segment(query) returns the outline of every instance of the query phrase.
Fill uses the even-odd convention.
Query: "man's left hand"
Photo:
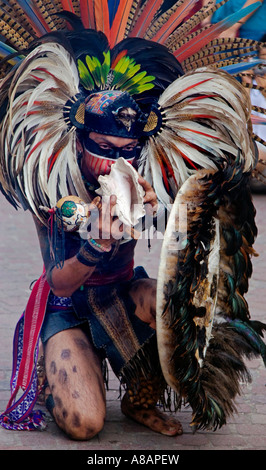
[[[156,215],[158,208],[158,202],[156,194],[154,190],[150,184],[141,176],[139,176],[139,183],[143,188],[145,192],[144,201],[145,204],[147,204],[147,211],[149,215],[156,216]]]

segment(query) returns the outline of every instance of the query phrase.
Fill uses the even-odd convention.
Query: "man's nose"
[[[120,152],[122,151],[118,148],[116,148],[115,151],[114,158],[117,159],[120,157]]]

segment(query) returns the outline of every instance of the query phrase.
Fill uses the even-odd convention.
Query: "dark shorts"
[[[129,294],[132,283],[139,279],[144,279],[149,277],[143,267],[135,268],[133,278],[129,281],[104,286],[90,287],[85,287],[76,291],[71,297],[57,297],[50,293],[45,317],[41,332],[41,339],[44,344],[53,336],[62,331],[70,328],[79,327],[83,329],[99,352],[102,358],[108,358],[115,373],[118,374],[123,368],[142,348],[144,344],[154,336],[155,332],[149,325],[140,320],[135,314],[135,305]]]

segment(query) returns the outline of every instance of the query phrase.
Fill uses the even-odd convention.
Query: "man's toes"
[[[164,415],[163,415],[153,419],[152,426],[152,427],[155,431],[159,432],[164,435],[172,436],[176,435],[180,435],[183,433],[183,429],[181,423],[177,420],[172,419],[174,418],[169,418]]]

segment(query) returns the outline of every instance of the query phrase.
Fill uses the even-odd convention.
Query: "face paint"
[[[129,144],[124,147],[117,147],[113,145],[107,148],[103,148],[96,142],[92,139],[87,136],[84,140],[84,146],[86,150],[92,154],[112,160],[115,160],[121,157],[127,160],[131,160],[139,156],[141,149],[140,145],[133,144]]]
[[[86,166],[92,175],[96,178],[101,175],[105,175],[110,173],[111,166],[114,162],[115,164],[116,159],[109,159],[105,157],[95,154],[92,153],[85,149],[84,151],[84,155],[86,163]],[[128,163],[132,164],[135,158],[135,157],[132,158],[127,160]]]

